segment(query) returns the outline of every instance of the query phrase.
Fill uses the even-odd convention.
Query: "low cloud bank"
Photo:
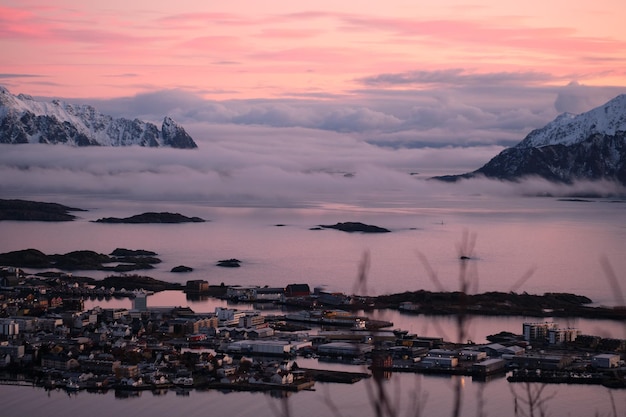
[[[197,150],[126,148],[70,148],[63,146],[2,146],[0,154],[0,191],[4,197],[52,193],[126,199],[196,201],[217,205],[299,206],[314,205],[321,201],[366,205],[378,205],[394,201],[410,202],[456,194],[525,195],[616,195],[622,192],[612,184],[589,183],[564,186],[533,179],[514,184],[478,179],[451,184],[425,180],[431,176],[464,173],[476,170],[505,148],[517,144],[533,129],[543,126],[562,111],[586,111],[620,93],[620,88],[583,86],[575,81],[564,87],[521,86],[522,82],[540,82],[543,74],[490,74],[480,77],[460,70],[435,74],[420,72],[389,74],[362,80],[363,90],[330,98],[297,98],[214,101],[184,90],[165,90],[116,99],[86,101],[108,115],[159,122],[167,114],[181,123],[199,145]],[[393,82],[415,84],[415,90],[393,90]]]
[[[191,202],[214,206],[303,207],[332,203],[371,207],[391,206],[400,202],[404,204],[419,204],[424,201],[458,195],[541,195],[564,196],[589,194],[616,195],[623,191],[613,184],[597,183],[577,184],[573,186],[558,185],[536,179],[513,183],[482,179],[463,181],[453,184],[427,179],[434,175],[472,171],[500,151],[500,147],[393,149],[376,147],[336,133],[320,136],[313,132],[300,129],[291,130],[251,127],[245,132],[233,130],[232,126],[218,127],[208,134],[222,139],[199,139],[200,148],[195,150],[135,148],[78,148],[48,145],[4,145],[0,147],[0,192],[4,198],[29,198],[42,195],[62,195],[77,199],[120,200],[144,202],[155,201]],[[308,134],[316,138],[303,138]]]

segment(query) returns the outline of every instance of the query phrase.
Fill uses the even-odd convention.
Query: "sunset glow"
[[[456,83],[489,83],[495,77],[506,84],[563,86],[572,81],[591,86],[626,86],[626,29],[622,20],[626,10],[624,1],[602,0],[594,2],[530,1],[515,4],[488,0],[474,2],[446,1],[438,3],[394,0],[385,2],[319,1],[314,3],[240,0],[220,3],[201,1],[111,1],[98,3],[69,0],[51,2],[28,0],[19,2],[0,0],[0,82],[12,91],[35,95],[93,98],[115,97],[166,89],[182,89],[210,99],[298,97],[312,95],[350,95],[362,89],[425,89]]]

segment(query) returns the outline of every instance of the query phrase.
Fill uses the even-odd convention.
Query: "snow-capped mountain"
[[[515,146],[504,150],[481,168],[471,173],[455,176],[438,177],[440,179],[450,181],[482,175],[488,177],[509,180],[517,180],[527,176],[538,176],[552,181],[570,183],[576,180],[614,180],[626,186],[626,95],[620,95],[601,106],[579,115],[564,113],[542,128],[534,130]]]
[[[539,147],[558,144],[562,144],[567,146],[579,143],[596,134],[614,136],[619,132],[626,132],[626,93],[618,96],[601,106],[579,115],[568,113],[562,114],[544,127],[530,132],[523,141],[515,146],[521,148]]]
[[[150,147],[198,148],[196,144],[181,126],[168,117],[164,118],[160,131],[154,124],[136,119],[115,118],[99,113],[94,107],[87,105],[74,105],[55,100],[48,102],[40,102],[27,95],[21,94],[15,96],[0,85],[0,143],[16,144],[21,143],[34,143],[63,144],[75,146],[129,146],[134,145]]]

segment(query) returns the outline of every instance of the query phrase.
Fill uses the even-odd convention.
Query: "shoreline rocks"
[[[38,269],[53,268],[66,271],[83,270],[94,270],[124,272],[141,269],[152,269],[154,264],[159,264],[161,260],[155,257],[156,253],[142,250],[136,251],[118,248],[110,255],[102,254],[89,250],[82,250],[61,254],[48,255],[36,249],[30,248],[29,249],[14,251],[0,254],[0,265],[8,265],[21,268],[34,268]],[[117,265],[108,265],[116,262]]]
[[[77,217],[68,212],[85,211],[84,209],[70,207],[55,203],[39,202],[15,199],[10,200],[0,199],[0,221],[4,220],[21,221],[37,221],[56,222],[73,221]]]

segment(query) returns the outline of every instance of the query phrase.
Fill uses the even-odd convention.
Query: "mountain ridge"
[[[168,116],[164,117],[160,130],[155,124],[137,119],[115,118],[101,113],[89,105],[73,105],[56,99],[49,102],[39,101],[28,95],[22,94],[14,95],[0,85],[0,143],[15,144],[35,143],[62,144],[74,146],[123,146],[166,147],[185,149],[197,148],[197,144],[184,129]]]
[[[607,180],[626,185],[626,94],[621,94],[604,104],[586,112],[576,115],[569,113],[563,113],[543,127],[532,131],[517,145],[505,149],[480,168],[472,172],[456,175],[446,175],[433,178],[450,182],[482,176],[489,178],[511,181],[516,181],[529,176],[540,177],[553,182],[570,184],[578,180]]]

